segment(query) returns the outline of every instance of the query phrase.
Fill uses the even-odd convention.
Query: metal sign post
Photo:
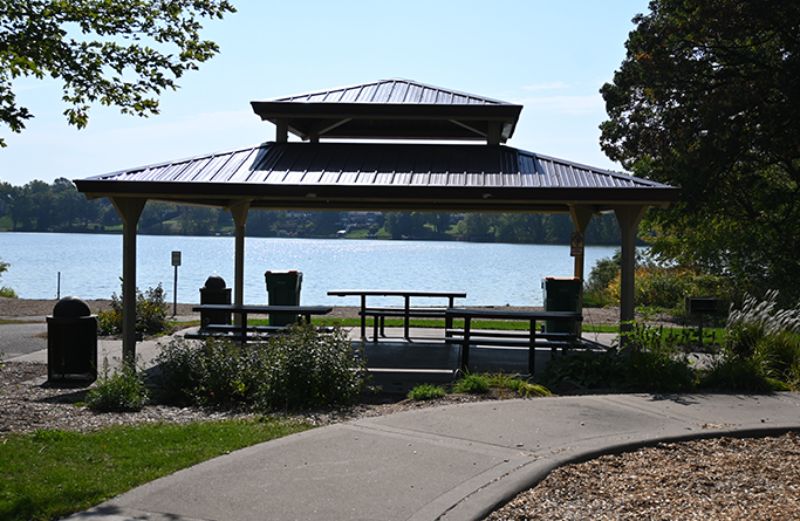
[[[177,294],[178,272],[178,268],[181,264],[181,251],[171,251],[171,257],[172,265],[174,268],[173,300],[173,317],[176,316],[177,306]]]

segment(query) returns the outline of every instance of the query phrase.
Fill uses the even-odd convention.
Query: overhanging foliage
[[[800,178],[800,6],[797,2],[729,0],[653,0],[648,13],[633,19],[637,26],[626,43],[627,55],[612,81],[601,88],[610,119],[602,124],[601,144],[607,155],[638,175],[682,187],[682,201],[666,211],[652,212],[647,225],[655,234],[654,251],[666,258],[713,273],[734,275],[743,290],[760,292],[768,288],[783,288],[782,296],[791,301],[800,296],[800,255]]]

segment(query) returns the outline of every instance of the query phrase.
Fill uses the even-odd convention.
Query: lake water
[[[247,238],[245,250],[245,302],[250,304],[267,303],[264,272],[270,270],[296,269],[303,272],[302,300],[303,304],[358,305],[357,298],[328,297],[325,292],[332,289],[361,288],[439,290],[466,291],[468,298],[458,303],[472,305],[542,305],[541,279],[546,276],[572,276],[573,262],[567,245],[534,245],[456,242],[257,238]],[[48,299],[57,295],[57,273],[61,271],[61,296],[73,295],[83,298],[108,298],[120,289],[122,237],[117,235],[27,233],[0,233],[0,259],[12,265],[0,281],[0,285],[12,287],[22,298]],[[216,273],[225,279],[229,287],[233,285],[234,238],[225,237],[139,236],[137,284],[142,289],[162,283],[167,293],[168,303],[172,301],[173,273],[170,251],[182,250],[182,265],[179,269],[178,300],[182,302],[199,302],[199,290],[209,275]],[[591,246],[586,248],[586,274],[598,259],[612,255],[615,247]]]

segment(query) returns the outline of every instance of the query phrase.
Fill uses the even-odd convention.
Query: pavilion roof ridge
[[[512,106],[516,104],[489,97],[434,85],[407,78],[395,77],[317,90],[270,99],[265,101],[272,103],[345,103],[396,104],[443,105],[464,104],[489,105],[505,105]],[[417,101],[408,100],[409,95]]]
[[[504,143],[512,137],[523,106],[487,97],[401,78],[391,78],[291,95],[264,101],[250,101],[252,109],[260,118],[276,125],[276,142],[287,142],[289,132],[309,142],[324,139],[382,139],[477,140],[492,144]]]

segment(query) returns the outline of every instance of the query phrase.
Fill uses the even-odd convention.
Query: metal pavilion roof
[[[279,125],[286,125],[287,130],[306,140],[325,138],[432,139],[489,140],[496,144],[508,140],[513,134],[522,106],[463,92],[404,79],[388,79],[372,82],[283,97],[267,101],[251,101],[253,111],[263,119]]]
[[[274,99],[273,102],[314,103],[375,103],[404,104],[457,105],[469,104],[486,105],[511,105],[506,102],[477,95],[430,85],[407,79],[394,78],[336,88],[289,96]]]
[[[598,212],[619,204],[665,204],[677,198],[677,189],[647,180],[504,146],[370,143],[280,143],[269,142],[257,146],[120,171],[75,182],[79,190],[90,196],[128,196],[226,206],[233,200],[249,199],[254,207],[322,209],[407,209],[567,211],[570,204],[591,205]]]

